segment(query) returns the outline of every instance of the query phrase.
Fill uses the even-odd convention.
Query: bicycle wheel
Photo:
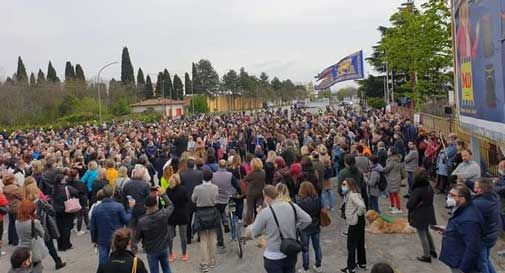
[[[243,256],[243,245],[242,230],[241,230],[242,228],[240,224],[237,224],[236,227],[236,237],[237,235],[236,241],[237,253],[239,258],[242,258]]]

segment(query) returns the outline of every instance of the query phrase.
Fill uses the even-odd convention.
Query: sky
[[[200,1],[194,0],[82,0],[18,0],[13,1],[3,1],[0,19],[0,35],[2,42],[0,53],[0,80],[16,72],[17,57],[21,56],[29,73],[36,73],[40,67],[46,73],[49,59],[53,63],[60,78],[64,78],[65,63],[69,60],[74,64],[81,64],[88,79],[94,80],[101,66],[113,61],[121,61],[121,49],[127,45],[135,71],[140,67],[153,78],[160,71],[167,68],[171,75],[176,73],[183,77],[185,72],[191,72],[191,63],[203,58],[210,60],[221,77],[229,69],[239,70],[242,66],[251,74],[259,75],[263,70],[272,78],[277,75],[281,80],[288,78],[297,83],[306,83],[313,80],[315,75],[348,54],[363,49],[365,58],[371,54],[371,48],[379,39],[378,26],[387,25],[390,16],[404,0],[258,0],[251,1],[223,0]],[[101,75],[104,79],[120,78],[120,64],[109,66]],[[365,74],[375,74],[365,63]]]

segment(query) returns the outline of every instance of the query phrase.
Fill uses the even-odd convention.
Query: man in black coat
[[[192,196],[195,187],[201,184],[203,180],[203,173],[199,170],[195,169],[195,159],[191,158],[187,160],[187,170],[180,174],[181,184],[187,192],[188,196]],[[193,215],[196,210],[196,204],[190,201],[187,208],[188,218],[190,222],[187,226],[187,244],[191,244],[192,237],[191,222]]]

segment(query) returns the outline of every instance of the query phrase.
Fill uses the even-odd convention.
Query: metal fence
[[[441,133],[446,136],[450,133],[456,133],[459,139],[463,140],[469,147],[471,139],[471,135],[467,132],[460,128],[458,123],[455,119],[431,115],[420,112],[420,123],[426,130]],[[482,161],[481,164],[484,168],[485,171],[493,175],[497,174],[499,160],[504,156],[501,152],[499,146],[491,140],[483,138],[478,138],[480,143],[480,157]],[[408,108],[395,106],[391,108],[391,112],[414,119],[414,110]]]

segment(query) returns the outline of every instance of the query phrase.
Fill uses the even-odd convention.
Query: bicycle
[[[237,254],[239,258],[243,258],[243,247],[245,243],[242,232],[242,224],[240,223],[238,218],[236,214],[236,204],[233,198],[234,197],[230,197],[228,204],[228,216],[230,223],[230,225],[232,241],[235,241],[236,245]]]

